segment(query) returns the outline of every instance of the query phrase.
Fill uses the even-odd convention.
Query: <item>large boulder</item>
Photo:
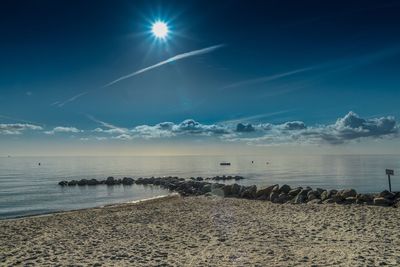
[[[298,195],[302,189],[302,187],[297,187],[297,188],[290,190],[288,194],[289,196],[294,197]]]
[[[285,203],[289,201],[290,199],[290,198],[287,194],[283,193],[281,193],[276,201],[276,203]]]
[[[231,197],[233,193],[233,185],[225,185],[223,189],[224,197]]]
[[[256,193],[256,198],[261,200],[265,200],[268,199],[273,189],[276,185],[272,185],[272,186],[267,187],[263,189],[258,190]]]
[[[273,187],[272,192],[279,192],[277,193],[281,192],[279,190],[279,185],[277,184]]]
[[[251,199],[255,199],[256,197],[257,189],[258,188],[254,185],[246,187],[245,187],[242,193],[241,192],[241,197],[244,198]]]
[[[393,201],[383,197],[378,197],[374,198],[374,202],[373,200],[374,205],[381,206],[389,206],[393,204]]]
[[[348,198],[344,198],[346,199],[344,200],[346,204],[352,204],[356,203],[357,199],[356,197],[346,197]]]
[[[343,190],[340,192],[341,196],[345,199],[349,197],[356,197],[357,193],[354,189],[346,189],[344,190]]]
[[[274,203],[277,203],[279,198],[279,194],[278,191],[272,191],[269,197],[269,200]]]
[[[307,196],[304,194],[300,194],[300,193],[295,197],[294,202],[296,204],[301,204],[306,202]]]
[[[68,182],[68,186],[74,186],[78,184],[78,181],[74,180],[72,180]]]
[[[205,184],[202,189],[202,193],[205,194],[211,192],[211,184]]]
[[[280,193],[288,194],[290,192],[291,188],[289,185],[285,184],[281,186],[279,190],[279,194]]]
[[[343,203],[344,199],[345,200],[341,194],[339,193],[338,193],[334,195],[330,198],[331,200],[332,198],[333,202],[338,203],[338,204]]]
[[[317,199],[319,199],[318,194],[318,192],[314,191],[309,191],[307,195],[307,201],[311,201]]]
[[[235,183],[235,184],[232,185],[232,196],[235,197],[240,197],[240,195],[243,189],[243,186],[239,185]]]
[[[78,186],[82,186],[87,185],[88,181],[87,179],[82,179],[77,182]]]
[[[93,186],[94,185],[98,185],[99,183],[99,181],[95,179],[91,179],[87,181],[87,185]]]
[[[67,186],[68,185],[68,181],[60,181],[58,184],[61,186]]]
[[[128,177],[124,177],[122,180],[122,184],[125,185],[132,185],[134,183],[134,179]],[[159,180],[156,182],[159,184],[162,182]]]
[[[356,203],[359,204],[365,203],[369,204],[373,202],[373,196],[369,194],[357,194],[356,199]]]
[[[393,200],[395,197],[396,196],[395,193],[390,192],[387,190],[382,191],[381,193],[379,193],[377,197],[384,198],[391,200]]]
[[[321,193],[320,199],[321,197],[322,202],[323,201],[327,199],[328,199],[328,192],[329,191],[325,190]]]
[[[117,181],[113,178],[115,177],[108,177],[105,182],[106,185],[112,185],[116,184]]]

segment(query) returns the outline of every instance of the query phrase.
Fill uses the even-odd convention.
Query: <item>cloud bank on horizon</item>
[[[317,125],[309,126],[301,121],[289,121],[278,124],[264,123],[253,124],[244,122],[219,124],[203,124],[192,119],[188,119],[179,123],[167,122],[163,122],[153,125],[140,125],[129,129],[115,126],[88,116],[93,121],[101,126],[90,130],[84,130],[73,127],[59,126],[52,129],[46,130],[41,126],[29,124],[0,124],[0,134],[5,135],[19,135],[26,131],[42,131],[45,135],[72,134],[83,141],[96,140],[100,141],[111,140],[133,140],[166,139],[184,137],[197,139],[202,138],[213,138],[222,142],[236,142],[259,146],[263,146],[285,144],[302,144],[317,145],[322,144],[335,145],[339,145],[355,141],[359,141],[367,139],[383,139],[398,138],[400,127],[396,119],[392,116],[368,119],[363,118],[351,111],[343,117],[337,119],[335,123],[324,125]]]

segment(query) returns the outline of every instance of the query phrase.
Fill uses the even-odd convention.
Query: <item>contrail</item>
[[[221,88],[221,90],[230,88],[234,88],[249,85],[266,82],[275,80],[294,75],[300,73],[316,69],[317,67],[306,67],[308,68],[303,68],[290,71],[273,75],[265,76],[253,79],[242,81],[236,83],[230,84]]]
[[[220,45],[216,45],[197,50],[176,55],[172,57],[153,65],[139,70],[127,75],[121,77],[101,87],[101,88],[105,88],[110,86],[121,81],[132,77],[148,71],[166,64],[170,63],[190,57],[209,53],[224,46],[224,44],[218,44]],[[81,93],[74,96],[62,102],[60,101],[55,102],[51,104],[53,106],[62,107],[66,104],[74,101],[82,96],[83,96],[90,92],[88,91]]]
[[[148,71],[166,64],[170,63],[190,57],[204,54],[209,53],[224,46],[223,44],[218,44],[220,45],[216,45],[201,49],[176,55],[172,57],[153,65],[139,70],[129,74],[121,77],[103,86],[103,88],[110,86],[121,81],[132,77]]]
[[[86,95],[89,92],[85,91],[87,92],[83,92],[76,95],[60,103],[61,102],[55,102],[52,104],[50,105],[57,105],[58,107],[62,107],[66,104],[75,100],[81,97],[82,96]]]

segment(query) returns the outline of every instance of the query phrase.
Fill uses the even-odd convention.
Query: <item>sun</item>
[[[168,26],[165,22],[160,21],[156,21],[158,22],[153,23],[152,28],[152,32],[155,37],[161,39],[165,39],[167,36],[169,31]]]

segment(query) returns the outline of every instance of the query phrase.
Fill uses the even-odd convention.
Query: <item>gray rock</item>
[[[383,206],[389,206],[393,204],[393,201],[383,197],[378,197],[374,198],[374,202],[373,200],[374,205]]]
[[[369,194],[357,194],[357,198],[356,196],[357,201],[355,202],[360,203],[368,203],[368,204],[373,202],[373,196]]]
[[[328,199],[328,191],[326,190],[322,192],[320,197],[323,202],[325,200]]]
[[[334,189],[330,190],[328,192],[328,198],[330,198],[338,193],[338,191]]]
[[[306,198],[307,198],[305,194],[302,194],[300,193],[295,197],[294,202],[296,204],[301,204],[306,202]]]
[[[78,181],[74,180],[72,180],[68,182],[68,186],[73,186],[77,185]]]
[[[279,194],[279,185],[277,184],[273,187],[272,192],[278,192]]]
[[[269,199],[271,202],[276,203],[277,203],[278,197],[279,199],[279,195],[278,191],[275,191],[271,192]]]
[[[340,193],[336,193],[338,194],[332,196],[331,198],[335,203],[339,203],[337,204],[343,203],[344,199],[342,195]]]
[[[310,201],[317,199],[318,199],[318,198],[315,192],[313,191],[309,191],[311,192],[308,192],[307,196],[307,200]]]
[[[279,190],[279,194],[280,193],[288,194],[290,192],[291,188],[289,185],[285,184],[281,186]]]
[[[258,190],[256,194],[256,198],[262,200],[268,199],[273,189],[276,185],[272,185],[272,186],[267,187],[263,189]]]
[[[134,183],[134,179],[128,177],[124,177],[122,180],[122,184],[125,185],[132,185]]]
[[[289,191],[288,195],[294,197],[298,195],[302,189],[301,187],[298,187]]]
[[[82,186],[87,185],[88,180],[86,179],[82,179],[77,182],[78,186]]]
[[[241,194],[242,199],[243,198],[252,199],[256,198],[257,189],[258,188],[254,185],[246,187],[245,188]]]
[[[357,201],[356,197],[348,197],[344,199],[345,203],[349,204],[353,204],[356,203],[356,199]]]
[[[346,189],[341,191],[341,196],[345,199],[349,197],[356,197],[357,193],[354,189]]]
[[[68,185],[68,181],[60,181],[58,184],[61,186],[67,186]]]
[[[112,185],[116,184],[116,179],[115,181],[114,177],[108,177],[105,182],[106,185]]]
[[[392,200],[395,198],[395,194],[391,192],[387,191],[389,190],[385,190],[378,194],[378,197],[381,197]]]
[[[87,181],[87,185],[93,186],[94,185],[98,185],[99,183],[100,182],[95,179],[91,179]]]
[[[276,201],[278,203],[285,203],[289,201],[290,199],[290,198],[287,194],[283,193],[281,193]]]

